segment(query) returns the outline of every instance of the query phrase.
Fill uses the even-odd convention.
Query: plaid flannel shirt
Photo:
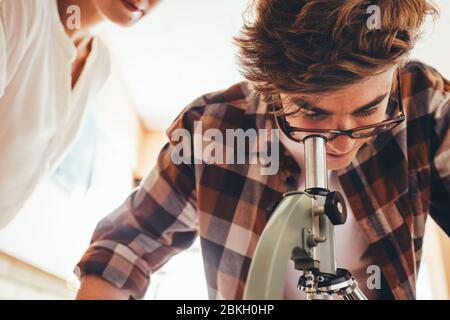
[[[151,273],[159,269],[174,255],[188,248],[199,234],[209,295],[210,299],[242,299],[247,275],[257,242],[276,205],[287,191],[296,189],[300,169],[290,154],[280,144],[279,171],[276,175],[260,175],[260,164],[174,164],[170,156],[175,142],[168,142],[160,152],[156,166],[120,207],[98,224],[90,246],[77,266],[78,275],[95,274],[118,287],[130,290],[135,298],[142,298],[150,281]],[[430,215],[446,233],[450,233],[450,85],[437,71],[419,62],[411,62],[401,71],[403,101],[407,120],[391,132],[383,134],[359,150],[351,165],[338,172],[340,182],[357,221],[366,237],[372,255],[380,267],[395,299],[414,299],[426,219]],[[247,82],[242,82],[224,91],[208,94],[197,99],[180,114],[167,131],[169,137],[178,128],[188,129],[194,137],[194,121],[202,121],[203,130],[216,128],[223,132],[227,129],[276,128],[273,116],[268,113],[268,104],[259,97]]]

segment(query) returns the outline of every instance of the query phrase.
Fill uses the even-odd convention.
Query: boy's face
[[[130,26],[134,24],[147,14],[159,0],[94,0],[96,6],[99,11],[104,17],[112,22],[122,26]]]
[[[303,128],[330,129],[346,130],[378,123],[386,119],[386,114],[389,98],[393,84],[396,67],[392,68],[378,75],[366,79],[357,84],[349,86],[335,92],[322,95],[318,94],[311,95],[307,94],[296,95],[290,94],[280,94],[284,108],[294,109],[296,105],[314,109],[309,110],[303,109],[293,115],[285,117],[291,126]],[[360,148],[372,138],[356,139],[341,135],[327,143],[327,165],[329,170],[339,170],[348,166]],[[295,138],[306,137],[308,133],[297,132]]]

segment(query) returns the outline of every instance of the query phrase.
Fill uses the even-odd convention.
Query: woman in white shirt
[[[138,21],[156,4],[156,0],[0,0],[0,228],[4,227],[17,214],[40,180],[56,166],[75,139],[80,128],[86,108],[100,89],[109,72],[109,56],[105,45],[97,38],[89,34],[90,29],[101,21],[108,20],[119,25],[128,26]],[[80,27],[72,29],[75,24],[78,19]]]

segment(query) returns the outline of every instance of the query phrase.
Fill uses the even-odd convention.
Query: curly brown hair
[[[364,78],[384,71],[396,64],[404,63],[420,32],[420,27],[428,15],[435,17],[439,12],[428,0],[254,0],[253,7],[256,14],[252,22],[246,21],[240,35],[234,39],[240,49],[239,55],[243,75],[252,83],[256,90],[268,98],[280,93],[320,93],[329,92],[355,83]],[[380,10],[381,28],[369,28],[367,22],[372,13],[367,13],[370,5],[377,5]]]

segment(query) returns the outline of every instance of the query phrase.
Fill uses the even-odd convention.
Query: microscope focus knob
[[[325,213],[328,217],[333,225],[341,225],[345,223],[347,218],[347,212],[345,202],[345,200],[341,194],[336,191],[332,191],[334,192],[329,192],[326,196],[324,210],[325,208]]]

